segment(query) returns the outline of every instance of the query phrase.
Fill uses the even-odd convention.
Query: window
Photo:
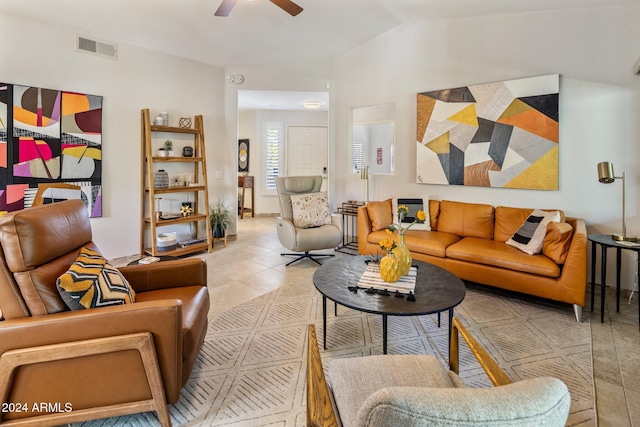
[[[284,148],[283,133],[283,122],[264,122],[263,128],[264,132],[265,156],[265,187],[264,189],[266,194],[276,194],[276,185],[275,178],[281,175],[283,167],[283,152]]]

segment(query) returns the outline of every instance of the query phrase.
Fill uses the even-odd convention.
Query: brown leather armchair
[[[0,217],[0,308],[4,317],[0,324],[0,396],[4,405],[0,414],[0,424],[41,421],[41,425],[53,425],[155,410],[162,425],[170,425],[167,403],[177,403],[182,388],[188,380],[206,334],[209,303],[205,261],[200,259],[188,259],[119,268],[136,292],[135,303],[75,311],[69,311],[56,289],[56,280],[73,263],[82,247],[97,249],[92,239],[91,227],[85,205],[77,199],[10,213]]]

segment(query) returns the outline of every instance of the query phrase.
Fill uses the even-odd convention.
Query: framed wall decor
[[[238,172],[249,172],[249,139],[238,139]]]
[[[417,143],[416,166],[418,183],[491,187],[548,190],[558,190],[559,148],[559,74],[426,92],[417,94]]]
[[[91,217],[102,217],[101,185],[102,165],[102,97],[59,90],[0,83],[0,214],[30,207],[37,193],[44,204],[71,198],[78,198],[83,200]],[[56,183],[77,186],[81,191],[63,191],[57,188]]]

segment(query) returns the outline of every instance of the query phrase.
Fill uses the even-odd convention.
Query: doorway
[[[321,191],[327,191],[328,159],[328,128],[325,126],[289,126],[287,134],[287,166],[285,170],[286,175],[291,176],[320,175],[323,177],[323,181]]]
[[[280,138],[277,158],[281,161],[277,176],[321,174],[325,178],[322,189],[326,189],[329,169],[328,148],[329,92],[306,92],[251,90],[238,90],[238,129],[237,139],[249,139],[249,165],[247,174],[254,177],[255,215],[279,215],[279,204],[276,192],[271,183],[274,179],[267,179],[267,138],[264,134],[264,123],[280,123],[282,131]],[[321,107],[314,109],[304,109],[303,101],[318,100]],[[242,228],[242,221],[238,220],[238,233]],[[244,172],[237,172],[240,177]]]

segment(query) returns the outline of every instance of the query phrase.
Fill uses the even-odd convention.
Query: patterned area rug
[[[322,340],[322,299],[308,278],[287,285],[232,309],[210,320],[208,335],[191,379],[183,390],[182,399],[170,408],[173,426],[258,426],[301,427],[305,425],[305,389],[306,325],[315,322],[320,344]],[[568,426],[596,426],[594,399],[590,323],[576,323],[571,307],[524,299],[469,284],[466,297],[455,313],[513,380],[546,375],[559,377],[570,389],[572,401]],[[336,357],[357,357],[382,353],[381,317],[362,313],[339,306],[337,316],[333,316],[333,305],[329,304],[327,351],[320,350],[324,363]],[[448,346],[447,333],[447,315],[443,314],[441,327],[437,327],[437,315],[414,317],[388,317],[388,353],[393,354],[428,354],[437,356],[445,363]],[[461,344],[461,376],[470,387],[488,387],[490,382],[467,348]],[[92,422],[85,425],[147,425],[158,422],[154,414],[140,414]]]

